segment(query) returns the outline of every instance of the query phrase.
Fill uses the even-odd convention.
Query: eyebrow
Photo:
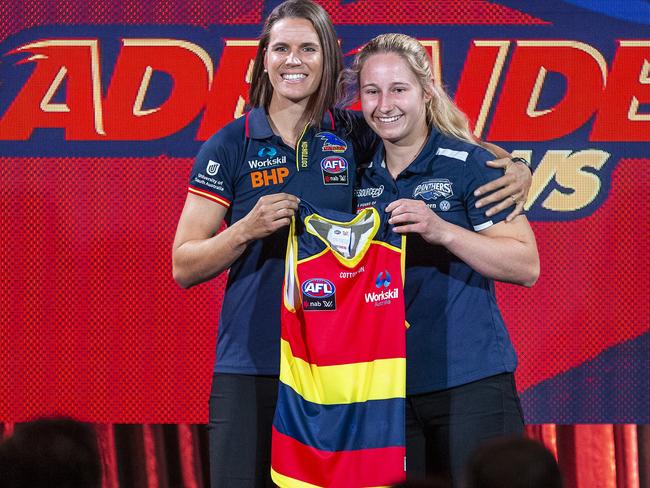
[[[313,42],[309,41],[311,42],[304,42],[299,45],[299,47],[320,47],[320,44]],[[282,41],[277,41],[279,42],[274,42],[269,44],[269,46],[287,46],[290,44],[289,43]]]
[[[390,88],[397,86],[405,86],[407,87],[414,86],[409,83],[404,81],[396,81],[398,82],[393,82],[389,85],[389,89]],[[365,84],[360,86],[360,88],[373,87],[379,86],[375,83],[367,83]]]

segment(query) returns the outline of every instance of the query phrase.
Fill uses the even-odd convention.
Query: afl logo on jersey
[[[307,281],[303,283],[302,288],[303,294],[309,297],[314,298],[327,298],[331,296],[335,293],[335,288],[334,284],[330,281],[325,279],[319,278],[314,278]]]
[[[321,278],[314,278],[306,281],[302,284],[303,299],[302,303],[304,311],[331,311],[336,309],[335,292],[335,286],[331,281]]]
[[[321,167],[323,178],[323,183],[326,185],[348,185],[348,163],[345,158],[338,156],[330,156],[321,160]]]

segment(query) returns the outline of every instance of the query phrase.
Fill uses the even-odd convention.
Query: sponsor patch
[[[392,289],[387,289],[380,292],[373,292],[365,293],[364,296],[365,303],[368,304],[372,303],[375,307],[388,305],[395,299],[399,299],[399,288],[394,288]]]
[[[289,169],[285,167],[278,167],[249,173],[252,188],[266,187],[267,186],[282,184],[284,180],[289,174]]]
[[[271,147],[262,147],[258,152],[258,156],[261,158],[273,158],[277,154],[277,150],[275,148]]]
[[[348,163],[345,158],[338,156],[330,156],[321,160],[320,164],[323,177],[323,183],[326,185],[348,185]]]
[[[388,270],[384,270],[377,275],[375,282],[375,288],[379,290],[370,292],[364,294],[364,299],[366,304],[372,304],[377,307],[388,305],[395,299],[399,299],[399,288],[396,287],[392,289],[389,288],[391,283],[391,276]]]
[[[213,160],[209,160],[206,170],[206,172],[209,176],[213,176],[217,174],[218,172],[221,164]]]
[[[386,288],[390,285],[391,279],[390,273],[386,270],[383,270],[385,271],[379,273],[376,279],[376,288]]]
[[[335,285],[329,280],[322,278],[313,278],[304,282],[301,287],[303,296],[302,299],[303,309],[306,311],[328,311],[336,309],[335,292],[336,292]]]
[[[309,163],[309,153],[308,142],[306,141],[302,141],[301,144],[301,167],[303,168],[307,168]]]
[[[354,278],[359,274],[364,272],[366,267],[362,266],[360,268],[354,271],[348,271],[350,272],[342,271],[340,272],[339,277],[345,279],[350,278]]]
[[[328,132],[320,132],[315,136],[320,138],[324,141],[322,149],[325,152],[344,153],[347,149],[347,144],[344,140],[332,133]]]
[[[447,179],[431,179],[417,185],[413,193],[413,198],[417,198],[420,197],[425,200],[435,200],[439,198],[443,198],[447,199],[453,196],[452,182]]]
[[[369,197],[376,198],[382,195],[384,190],[384,185],[380,185],[379,187],[372,187],[355,189],[354,192],[355,197],[360,198]]]

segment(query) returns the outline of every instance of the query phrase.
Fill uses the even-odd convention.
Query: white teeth
[[[288,80],[297,80],[301,79],[306,78],[306,75],[304,74],[283,74],[282,77],[283,79]]]
[[[395,115],[397,116],[385,117],[377,117],[381,123],[390,123],[398,120],[401,116],[402,115]]]

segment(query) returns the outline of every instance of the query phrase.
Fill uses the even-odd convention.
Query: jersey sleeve
[[[480,208],[476,208],[476,202],[480,197],[474,196],[474,191],[480,186],[503,176],[503,170],[499,168],[492,168],[487,166],[486,162],[494,159],[494,156],[483,148],[477,147],[475,150],[471,151],[466,161],[464,187],[465,202],[470,222],[473,229],[478,232],[488,228],[497,223],[505,220],[512,210],[511,206],[489,217],[485,215],[486,210],[497,204],[492,204]]]
[[[206,141],[201,147],[195,159],[190,178],[188,192],[206,198],[229,208],[233,199],[235,178],[237,171],[237,166],[240,159],[238,147],[228,135],[228,131],[223,129]]]

